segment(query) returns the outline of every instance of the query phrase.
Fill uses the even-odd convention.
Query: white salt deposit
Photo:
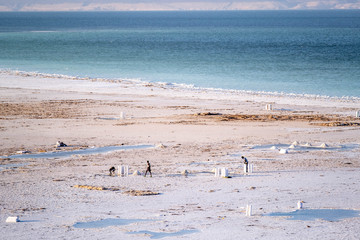
[[[140,176],[141,174],[142,173],[138,170],[135,170],[132,175],[135,176]]]
[[[7,223],[14,223],[19,222],[19,217],[8,217],[6,220]]]
[[[286,149],[280,149],[279,153],[282,154],[288,154],[288,150]]]
[[[323,143],[319,146],[322,148],[327,148],[329,146],[325,143]]]

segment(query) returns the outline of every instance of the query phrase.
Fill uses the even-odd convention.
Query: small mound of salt
[[[166,148],[166,146],[161,143],[159,144],[158,145],[157,143],[156,148]]]
[[[132,175],[137,176],[141,175],[141,172],[137,170],[135,170]]]
[[[277,150],[278,148],[275,146],[273,146],[269,149],[273,150]]]
[[[329,146],[325,143],[323,143],[319,146],[322,148],[327,148]]]
[[[188,170],[184,170],[184,172],[183,170],[181,174],[185,176],[188,176],[189,172]]]
[[[289,148],[294,149],[295,147],[295,145],[293,144],[289,146]]]
[[[299,145],[299,142],[298,141],[295,141],[291,144],[295,146]]]

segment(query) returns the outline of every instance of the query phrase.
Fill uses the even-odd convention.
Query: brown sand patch
[[[97,190],[101,191],[106,190],[112,191],[116,191],[120,190],[117,188],[113,188],[115,187],[108,188],[100,186],[96,186],[84,185],[75,185],[72,187],[77,188],[82,188],[90,190]]]
[[[89,104],[88,100],[63,100],[59,101],[44,101],[38,102],[16,103],[0,103],[0,117],[19,117],[36,119],[63,118],[72,118],[81,117],[83,114],[79,107],[81,105]]]
[[[147,196],[153,195],[157,195],[161,194],[157,192],[153,192],[149,190],[127,190],[129,191],[125,191],[124,194],[127,194],[133,196]]]
[[[192,116],[197,118],[212,119],[218,121],[257,121],[261,122],[280,121],[306,121],[316,125],[325,126],[360,126],[360,123],[358,119],[351,117],[345,117],[337,115],[324,115],[316,114],[312,115],[284,114],[263,114],[265,115],[257,114],[226,114],[206,112],[204,113],[198,113]]]

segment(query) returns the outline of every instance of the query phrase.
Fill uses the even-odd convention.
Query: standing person
[[[243,159],[245,167],[245,172],[248,173],[249,172],[248,169],[248,162],[247,157],[246,159],[243,155],[241,158]]]
[[[150,177],[152,177],[151,168],[150,162],[148,160],[147,163],[147,167],[144,177],[146,177],[148,171],[150,173]]]

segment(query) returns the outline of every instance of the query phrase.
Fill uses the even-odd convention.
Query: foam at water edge
[[[224,89],[220,88],[210,88],[198,87],[192,84],[177,83],[157,82],[151,82],[138,79],[121,78],[117,79],[99,78],[72,76],[60,74],[54,74],[33,72],[29,72],[17,70],[5,69],[0,69],[0,74],[15,75],[25,77],[31,77],[54,78],[59,79],[80,80],[84,80],[98,82],[121,83],[125,83],[146,86],[151,86],[168,89],[172,89],[176,88],[180,90],[183,89],[196,91],[200,91],[210,93],[222,94],[226,95],[229,94],[242,95],[244,94],[265,97],[285,97],[293,99],[322,100],[329,100],[341,102],[360,102],[360,97],[348,96],[337,97],[331,96],[322,95],[306,94],[300,94],[280,92],[253,91],[249,90]]]

